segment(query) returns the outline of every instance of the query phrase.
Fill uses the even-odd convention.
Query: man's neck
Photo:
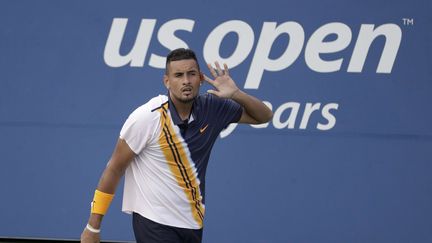
[[[192,112],[193,101],[185,103],[183,102],[181,102],[175,99],[172,99],[172,102],[175,107],[178,114],[181,120],[183,121],[189,118],[190,116],[191,110]]]

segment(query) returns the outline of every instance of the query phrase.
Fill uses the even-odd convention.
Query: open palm
[[[214,79],[212,79],[204,75],[204,79],[212,85],[216,89],[210,90],[207,91],[207,92],[215,95],[221,98],[232,98],[234,95],[239,89],[232,78],[230,77],[228,68],[226,64],[224,64],[224,68],[222,71],[222,69],[218,62],[215,62],[215,64],[216,68],[213,68],[211,64],[207,64],[208,67]]]

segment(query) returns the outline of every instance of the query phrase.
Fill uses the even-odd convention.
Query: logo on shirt
[[[200,131],[200,133],[204,133],[204,132],[207,128],[209,124],[207,124],[207,125],[199,129]]]

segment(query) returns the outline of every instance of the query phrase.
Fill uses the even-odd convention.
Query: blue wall
[[[432,101],[432,31],[432,2],[428,0],[404,1],[344,1],[340,0],[287,2],[280,0],[239,2],[231,1],[54,1],[1,1],[0,9],[0,237],[78,238],[87,219],[94,189],[116,142],[120,128],[130,112],[156,94],[166,93],[162,83],[163,69],[159,68],[157,56],[164,56],[173,47],[186,46],[196,50],[202,65],[215,59],[230,63],[232,76],[240,87],[267,102],[275,113],[273,120],[263,128],[240,125],[225,132],[214,148],[208,171],[204,242],[378,242],[432,242],[432,115],[430,105]],[[107,240],[133,240],[130,217],[120,212],[122,192],[122,185],[104,221],[102,237]],[[135,42],[140,27],[143,35]]]

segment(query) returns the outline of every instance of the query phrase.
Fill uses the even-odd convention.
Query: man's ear
[[[204,80],[204,75],[201,71],[200,74],[200,85],[202,85],[205,79]]]
[[[163,77],[163,81],[166,88],[169,89],[169,79],[167,75],[165,74]]]

